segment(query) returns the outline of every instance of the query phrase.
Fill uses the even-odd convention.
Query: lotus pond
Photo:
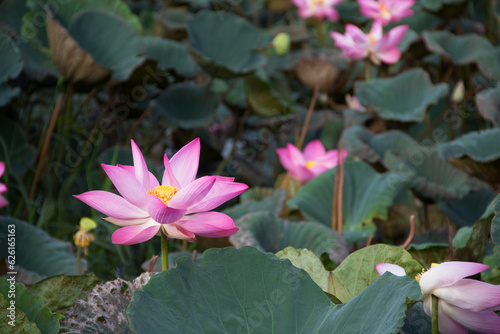
[[[98,333],[261,334],[318,333],[413,334],[500,333],[500,3],[491,0],[6,0],[0,3],[0,333]]]

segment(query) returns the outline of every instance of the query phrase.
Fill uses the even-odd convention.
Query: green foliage
[[[379,174],[363,162],[345,162],[345,178],[343,192],[343,207],[344,229],[354,231],[363,223],[368,223],[374,218],[386,219],[389,209],[393,203],[395,196],[406,186],[406,182],[399,180],[392,182],[396,175],[391,173]],[[299,209],[308,220],[319,222],[327,226],[331,226],[334,181],[336,168],[334,168],[313,179],[298,191],[295,197],[288,201],[288,205],[292,208]]]
[[[374,110],[381,117],[388,120],[394,120],[404,122],[420,122],[424,120],[427,108],[431,105],[438,103],[439,99],[444,98],[449,93],[448,84],[442,83],[433,86],[428,73],[421,69],[417,68],[405,72],[391,78],[382,78],[373,79],[369,81],[359,82],[355,83],[355,92],[361,104]]]
[[[336,332],[347,329],[357,333],[384,333],[398,331],[403,325],[403,321],[406,310],[406,297],[417,299],[421,298],[420,290],[416,282],[407,277],[398,277],[388,274],[377,280],[360,295],[347,304],[335,306],[330,302],[323,292],[304,271],[295,267],[287,260],[279,260],[274,255],[262,253],[248,246],[238,251],[232,248],[207,250],[203,257],[196,260],[185,258],[179,259],[177,268],[155,275],[143,289],[137,291],[127,311],[131,324],[131,329],[137,333],[158,333],[168,331],[174,333],[195,332],[202,328],[207,333],[229,332],[233,333],[255,331],[269,333],[289,333],[293,332],[326,333]],[[150,309],[151,304],[158,306]],[[380,307],[373,308],[374,303]],[[165,285],[171,288],[165,289]]]
[[[58,275],[47,278],[29,287],[28,290],[33,294],[44,298],[44,306],[50,309],[54,313],[64,314],[66,310],[74,305],[78,299],[86,299],[86,293],[101,282],[92,274],[88,274],[86,275],[76,276]]]
[[[37,296],[28,291],[28,290],[23,284],[14,282],[14,286],[11,282],[2,276],[0,279],[0,294],[3,298],[3,301],[0,301],[4,306],[8,301],[10,308],[12,298],[8,295],[14,287],[15,302],[16,316],[19,316],[19,321],[22,329],[29,331],[39,330],[43,334],[56,334],[59,330],[59,320],[62,316],[59,314],[53,314],[49,308],[45,306],[43,297]],[[10,312],[7,308],[2,308],[0,315],[0,327],[8,328],[9,325],[5,325],[5,320]],[[10,317],[7,321],[11,321]],[[23,318],[23,314],[26,318]]]
[[[318,223],[306,222],[294,222],[278,218],[269,212],[258,212],[254,213],[250,213],[237,220],[236,224],[240,229],[234,234],[230,238],[231,243],[237,247],[247,246],[253,246],[262,251],[275,253],[289,246],[297,248],[306,248],[312,251],[319,257],[322,253],[327,253],[332,260],[336,262],[342,260],[347,254],[347,246],[344,239],[336,232]]]
[[[495,214],[492,221],[491,226],[491,237],[494,243],[495,243],[500,246],[500,195],[498,195],[495,200],[493,209]]]
[[[17,271],[26,271],[25,273],[29,278],[31,283],[38,281],[46,277],[63,273],[73,275],[77,274],[77,265],[75,257],[69,251],[68,244],[59,240],[52,238],[45,232],[26,222],[6,216],[0,216],[0,240],[3,246],[7,244],[8,231],[13,229],[8,227],[10,225],[15,225],[15,239],[16,247],[15,262]],[[8,258],[7,247],[0,248],[0,257]]]
[[[351,300],[362,292],[380,276],[376,270],[375,266],[379,263],[392,263],[400,266],[404,268],[408,276],[414,277],[422,271],[422,266],[405,250],[399,247],[381,244],[366,247],[350,254],[334,271],[330,273],[328,280],[328,292],[335,295],[343,304]]]

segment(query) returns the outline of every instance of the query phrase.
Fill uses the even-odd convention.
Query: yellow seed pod
[[[289,52],[290,48],[291,39],[289,34],[282,32],[276,35],[273,40],[272,43],[274,50],[277,54],[281,56],[285,55]]]
[[[80,226],[80,230],[84,232],[87,232],[92,230],[96,228],[97,227],[97,223],[93,219],[86,217],[82,217],[79,224]]]

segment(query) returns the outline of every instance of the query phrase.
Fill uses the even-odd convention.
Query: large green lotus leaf
[[[143,273],[132,281],[126,281],[120,278],[97,285],[87,294],[87,298],[83,299],[78,299],[73,307],[69,308],[65,314],[65,318],[61,322],[61,333],[114,333],[127,334],[131,333],[126,313],[127,308],[135,291],[145,286],[153,274],[147,273]]]
[[[44,305],[43,297],[34,295],[21,283],[15,283],[15,308],[24,313],[29,322],[34,323],[41,333],[46,334],[57,334],[60,326],[59,321],[61,314],[53,314],[49,308]],[[8,301],[10,301],[9,293],[11,288],[11,281],[6,280],[8,278],[0,277],[0,294]],[[8,310],[0,309],[0,319],[3,319],[8,314]],[[7,243],[2,242],[5,246]]]
[[[0,293],[0,333],[21,334],[37,334],[41,333],[35,323],[31,323],[26,316],[25,313],[17,309],[15,309],[13,314],[7,309],[10,305],[8,300]],[[13,320],[7,316],[14,315],[15,320]]]
[[[293,110],[293,106],[291,100],[288,95],[277,90],[279,87],[280,81],[274,81],[266,76],[264,75],[249,75],[244,78],[246,96],[248,104],[256,114],[269,117],[285,115],[291,113]]]
[[[263,67],[267,62],[266,56],[262,53],[257,52],[258,49],[263,48],[270,42],[271,37],[254,26],[245,19],[236,15],[222,11],[217,12],[202,10],[195,15],[188,22],[189,44],[190,50],[196,60],[204,70],[214,77],[229,78],[240,76],[251,72],[260,67]]]
[[[439,263],[449,261],[449,248],[447,243],[425,243],[423,244],[411,244],[407,249],[414,259],[418,261],[423,267],[427,268],[431,268],[432,263]]]
[[[249,213],[252,213],[260,211],[266,211],[271,213],[278,217],[283,211],[287,194],[286,190],[280,189],[272,193],[267,197],[265,197],[259,200],[253,200],[251,201],[247,199],[238,204],[221,211],[231,217],[235,221]],[[248,190],[243,194],[248,194]]]
[[[483,52],[479,55],[478,60],[478,64],[480,71],[488,77],[498,81],[500,80],[500,47],[498,47],[493,50]]]
[[[323,292],[303,270],[295,267],[287,260],[280,260],[272,254],[262,253],[253,248],[247,247],[239,250],[232,248],[207,250],[202,257],[195,260],[184,258],[179,260],[176,268],[155,275],[143,289],[137,291],[127,311],[132,330],[137,333],[196,333],[202,331],[207,334],[224,333],[336,333],[344,332],[378,334],[400,331],[406,311],[406,298],[419,299],[421,294],[417,283],[408,277],[397,277],[388,273],[377,280],[360,295],[347,304],[335,306],[328,299]]]
[[[10,38],[7,34],[0,32],[0,57],[2,60],[0,63],[0,84],[7,82],[10,79],[14,79],[19,75],[23,68],[23,62],[21,54],[17,46],[13,44]]]
[[[391,173],[379,174],[364,162],[358,161],[353,162],[347,161],[345,165],[343,196],[343,208],[344,230],[354,230],[364,222],[370,222],[375,218],[386,219],[395,197],[406,185],[406,181],[402,180],[395,182],[391,182],[396,176]],[[334,180],[336,167],[311,180],[298,191],[294,198],[288,201],[288,205],[292,208],[297,209],[310,221],[316,221],[331,227]]]
[[[408,311],[404,320],[405,324],[401,330],[401,333],[408,334],[415,334],[432,333],[432,328],[431,317],[426,314],[423,308],[423,303],[417,303]]]
[[[487,38],[475,34],[471,34],[462,36],[457,36],[447,31],[442,30],[438,31],[427,31],[423,33],[423,39],[429,51],[448,57],[457,65],[463,65],[472,63],[477,61],[480,54],[489,51],[493,50],[493,47]]]
[[[144,37],[143,41],[146,46],[146,50],[145,53],[147,57],[158,61],[158,67],[163,70],[172,70],[184,77],[190,78],[196,76],[200,71],[200,69],[187,50],[184,44],[171,40],[154,37]]]
[[[498,182],[500,178],[500,128],[487,129],[487,130],[468,133],[450,142],[437,144],[437,147],[442,158],[448,160],[449,162],[470,174],[489,182]]]
[[[355,85],[355,94],[361,104],[376,111],[384,119],[406,122],[420,122],[424,120],[426,111],[429,105],[436,104],[439,100],[448,94],[448,85],[444,83],[433,85],[427,72],[420,68],[409,70],[391,78],[378,78],[367,81],[357,82]]]
[[[496,127],[500,126],[500,83],[496,83],[498,84],[493,88],[486,89],[480,92],[476,96],[476,103],[478,110],[482,117],[492,122]]]
[[[491,237],[494,243],[495,243],[500,246],[500,195],[498,195],[495,200],[493,209],[495,214],[494,218],[492,219],[491,226]]]
[[[308,222],[293,222],[279,218],[269,212],[257,212],[248,214],[235,222],[236,226],[240,228],[236,233],[229,237],[230,242],[236,247],[250,246],[254,246],[261,251],[277,253],[289,246],[296,248],[306,248],[312,251],[318,256],[326,252],[333,262],[341,262],[348,254],[347,245],[344,239],[337,232],[318,223]]]
[[[497,194],[488,188],[482,188],[477,191],[472,192],[461,199],[454,199],[443,201],[438,204],[438,208],[458,225],[461,226],[471,226],[480,219],[488,206]]]
[[[398,265],[404,268],[408,276],[413,277],[422,271],[422,267],[407,251],[400,247],[382,244],[378,244],[363,248],[350,254],[334,271],[330,273],[328,280],[328,292],[334,295],[344,304],[362,292],[380,276],[376,270],[375,266],[380,263],[390,263]]]
[[[488,217],[487,219],[482,219],[475,223],[470,232],[470,233],[466,230],[469,228],[465,228],[467,233],[464,233],[464,236],[461,241],[455,240],[459,234],[456,235],[453,241],[453,259],[455,260],[473,262],[481,262],[483,261],[490,231],[491,221]]]
[[[120,81],[127,79],[136,67],[144,61],[145,57],[141,55],[144,47],[141,41],[141,37],[133,27],[121,18],[107,12],[91,9],[86,10],[74,15],[67,28],[72,37],[84,51],[88,52],[99,65],[111,70],[113,78]]]
[[[374,163],[382,161],[386,151],[391,151],[397,153],[401,153],[407,150],[418,148],[417,142],[411,137],[399,130],[390,130],[376,135],[363,126],[356,125],[345,129],[340,140],[340,147],[353,155],[361,158],[370,163]]]
[[[323,291],[328,292],[328,278],[329,272],[324,268],[323,264],[315,253],[307,249],[296,249],[292,247],[288,247],[283,250],[279,251],[276,255],[279,259],[287,258],[294,266],[302,269],[306,271],[317,285],[322,288]]]
[[[494,128],[481,131],[471,132],[460,137],[448,143],[441,143],[437,145],[440,154],[443,159],[459,158],[467,156],[478,162],[490,162],[500,158],[500,128]]]
[[[435,148],[423,147],[409,150],[397,155],[389,151],[385,154],[383,164],[396,175],[390,182],[397,182],[401,180],[407,180],[414,191],[421,196],[427,199],[439,200],[461,198],[472,190],[467,174],[447,162],[442,160]]]
[[[42,279],[46,277],[63,273],[73,275],[77,275],[77,264],[76,259],[70,252],[69,244],[53,238],[45,232],[26,222],[6,216],[0,216],[0,241],[2,245],[7,245],[9,226],[15,225],[16,247],[16,254],[15,258],[16,266],[35,273]],[[7,247],[0,248],[0,257],[8,258]]]
[[[30,292],[38,296],[42,296],[44,299],[44,305],[49,308],[52,312],[64,314],[68,308],[72,307],[76,303],[77,299],[86,299],[86,293],[94,288],[100,281],[92,274],[85,275],[77,276],[58,275],[47,278],[29,287]]]
[[[165,118],[167,122],[175,126],[187,129],[199,128],[210,125],[216,110],[215,108],[219,100],[212,91],[205,86],[199,86],[192,82],[183,82],[169,86],[165,92],[157,99],[154,109],[157,113]]]
[[[500,247],[495,245],[491,254],[485,257],[483,263],[490,266],[490,268],[482,272],[481,273],[481,280],[488,283],[498,285],[500,284]]]

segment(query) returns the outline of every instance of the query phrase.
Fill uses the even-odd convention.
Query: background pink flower
[[[299,9],[298,14],[303,18],[315,17],[321,19],[325,18],[333,21],[337,21],[339,17],[338,13],[334,7],[336,5],[343,1],[341,0],[291,0]]]
[[[1,183],[0,184],[0,207],[3,207],[7,205],[8,203],[8,202],[1,194],[7,191],[7,188],[5,184]],[[4,174],[5,170],[5,166],[4,162],[0,162],[0,177]]]
[[[368,34],[363,33],[358,27],[351,24],[346,24],[346,31],[344,35],[336,32],[331,32],[331,36],[335,42],[335,46],[343,50],[344,56],[353,60],[358,60],[370,57],[373,63],[378,65],[382,62],[392,64],[398,61],[401,56],[401,52],[396,46],[403,38],[408,28],[408,25],[397,26],[384,35],[381,22],[376,21]]]
[[[133,140],[131,141],[134,166],[114,166],[102,164],[103,168],[122,197],[106,191],[92,191],[74,196],[90,206],[108,216],[105,220],[122,227],[111,236],[114,244],[134,244],[146,241],[159,233],[161,228],[168,237],[186,240],[195,241],[196,235],[211,237],[222,237],[231,235],[238,230],[230,216],[217,212],[206,212],[239,195],[249,187],[245,184],[233,182],[234,178],[215,176],[206,176],[195,180],[199,164],[200,142],[197,138],[182,148],[169,160],[166,154],[164,160],[165,169],[161,185],[155,177],[148,170],[143,155]]]
[[[373,19],[380,22],[384,26],[391,22],[399,22],[402,18],[413,15],[415,13],[410,8],[415,4],[416,0],[357,0],[360,6],[360,10],[362,14],[369,18]]]
[[[492,311],[500,309],[500,286],[490,284],[475,280],[463,278],[482,272],[490,267],[484,264],[469,262],[452,261],[442,263],[417,276],[423,296],[424,311],[431,316],[432,295],[439,297],[438,308],[438,322],[440,334],[454,334],[467,333],[465,327],[479,333],[490,334],[499,333],[500,325],[500,316]],[[387,271],[399,276],[405,276],[404,269],[394,264],[382,263],[375,266],[380,275]]]
[[[314,140],[305,147],[303,153],[295,146],[289,142],[286,148],[278,148],[277,153],[281,163],[293,178],[302,183],[304,183],[330,169],[334,167],[340,162],[339,159],[341,155],[344,160],[348,153],[344,150],[340,150],[340,155],[338,150],[331,150],[326,152],[325,149],[320,140]]]

